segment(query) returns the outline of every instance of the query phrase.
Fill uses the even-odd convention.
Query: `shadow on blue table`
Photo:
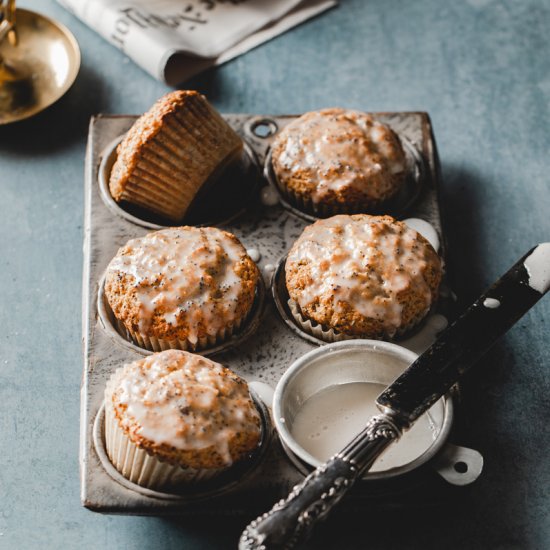
[[[33,156],[46,155],[75,145],[85,143],[90,117],[96,113],[104,111],[107,104],[106,90],[103,78],[90,66],[83,64],[73,86],[61,99],[49,108],[32,118],[0,127],[0,147],[4,150],[10,151],[22,156]]]

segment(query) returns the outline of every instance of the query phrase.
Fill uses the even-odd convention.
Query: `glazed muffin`
[[[301,208],[322,216],[343,213],[370,212],[382,205],[397,193],[406,179],[406,158],[399,138],[389,127],[377,121],[370,115],[361,112],[334,108],[306,113],[285,127],[275,140],[272,149],[272,165],[279,187],[291,202]]]
[[[286,284],[290,298],[290,305],[297,320],[305,330],[328,341],[349,337],[358,338],[390,339],[408,331],[424,318],[437,298],[442,272],[441,262],[438,255],[426,239],[407,225],[389,216],[360,215],[338,215],[315,223],[307,227],[293,246],[286,260]]]
[[[136,121],[117,148],[117,159],[112,168],[109,183],[110,193],[117,202],[124,201],[143,208],[175,222],[181,221],[201,188],[206,189],[216,178],[226,165],[240,154],[242,147],[242,140],[207,101],[205,97],[195,91],[178,90],[167,94],[158,100],[151,109]]]
[[[246,382],[230,370],[210,360],[184,351],[168,350],[128,364],[118,369],[108,381],[105,392],[105,437],[107,453],[112,463],[123,476],[140,485],[156,489],[210,479],[225,471],[233,464],[246,458],[259,446],[261,431],[260,415],[249,393]]]
[[[175,348],[196,351],[221,343],[237,331],[252,309],[260,276],[257,267],[237,238],[228,232],[213,227],[199,228],[186,226],[161,230],[130,241],[120,249],[107,268],[105,280],[105,296],[122,333],[127,330],[132,340],[140,346],[153,351]]]

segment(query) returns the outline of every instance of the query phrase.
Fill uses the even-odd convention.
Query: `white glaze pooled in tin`
[[[151,233],[141,238],[130,240],[109,264],[108,271],[111,277],[123,274],[131,276],[131,284],[134,288],[139,305],[137,320],[141,333],[147,332],[155,315],[161,315],[168,325],[174,325],[176,321],[188,327],[188,340],[194,344],[198,340],[200,325],[209,335],[214,336],[221,330],[243,317],[238,302],[243,283],[235,268],[247,253],[239,242],[228,234],[216,228],[199,228],[185,227],[167,229]]]
[[[262,204],[266,206],[273,206],[277,205],[280,201],[279,200],[279,196],[276,190],[271,187],[271,185],[267,185],[262,188],[260,196]]]
[[[256,392],[256,393],[266,406],[270,408],[272,407],[274,393],[274,389],[268,384],[259,380],[254,380],[249,382],[249,387]]]
[[[246,433],[259,438],[260,428],[259,415],[249,395],[246,383],[221,365],[203,357],[178,350],[168,350],[131,363],[118,370],[107,384],[106,397],[115,407],[120,426],[133,440],[146,448],[162,445],[185,451],[201,450],[212,447],[227,465],[231,464],[230,442],[237,432]]]
[[[529,276],[529,286],[542,294],[546,293],[550,288],[550,242],[546,242],[538,245],[529,257],[525,259],[524,264]]]
[[[365,426],[370,417],[381,413],[375,404],[376,397],[387,387],[377,383],[353,382],[330,387],[308,398],[295,415],[290,427],[291,434],[304,450],[318,460],[323,462],[345,447]],[[388,448],[376,461],[370,471],[378,472],[405,465],[413,461],[429,449],[434,442],[439,431],[428,412],[421,416],[409,430],[405,432],[399,441]]]

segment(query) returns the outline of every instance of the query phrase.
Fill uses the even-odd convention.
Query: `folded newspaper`
[[[337,4],[337,0],[113,0],[57,0],[64,6],[110,42],[124,52],[139,65],[153,76],[171,85],[176,85],[208,67],[221,64],[247,51]]]

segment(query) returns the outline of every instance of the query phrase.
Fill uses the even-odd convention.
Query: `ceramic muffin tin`
[[[141,236],[164,225],[163,221],[139,211],[121,208],[109,195],[107,177],[116,156],[116,145],[137,118],[128,116],[97,116],[91,121],[86,159],[83,297],[83,337],[84,369],[81,394],[81,498],[84,506],[102,512],[152,515],[198,513],[218,514],[235,513],[256,514],[269,507],[303,479],[303,470],[291,461],[285,453],[269,418],[272,392],[281,376],[293,362],[324,343],[304,333],[290,320],[280,297],[282,260],[311,218],[287,204],[277,188],[266,161],[273,136],[296,116],[223,115],[230,125],[244,138],[246,145],[241,160],[224,174],[221,184],[227,195],[223,208],[207,208],[188,223],[194,225],[214,224],[235,234],[259,265],[267,291],[260,286],[254,309],[242,330],[226,343],[207,353],[249,381],[257,400],[266,401],[260,408],[264,423],[264,442],[258,453],[214,486],[196,486],[184,492],[164,493],[141,488],[124,479],[109,463],[105,452],[102,428],[104,386],[111,373],[122,364],[138,359],[150,353],[129,341],[123,331],[119,331],[103,295],[103,275],[110,260],[127,240]],[[406,192],[389,213],[401,219],[416,218],[428,223],[440,240],[439,254],[444,258],[445,250],[438,198],[439,168],[435,143],[428,114],[414,113],[376,113],[376,118],[392,127],[403,139],[411,164],[411,175]],[[419,500],[432,504],[454,488],[438,481],[431,465],[456,485],[473,481],[472,471],[478,471],[481,458],[472,451],[448,444],[425,465],[390,483],[361,482],[345,505],[357,507],[418,505]],[[442,296],[436,306],[437,314],[426,326],[431,337],[443,327],[452,310],[450,293],[443,282]],[[461,474],[454,467],[457,461],[478,465]],[[414,337],[403,344],[422,345]],[[416,491],[420,485],[422,489],[421,498]]]

